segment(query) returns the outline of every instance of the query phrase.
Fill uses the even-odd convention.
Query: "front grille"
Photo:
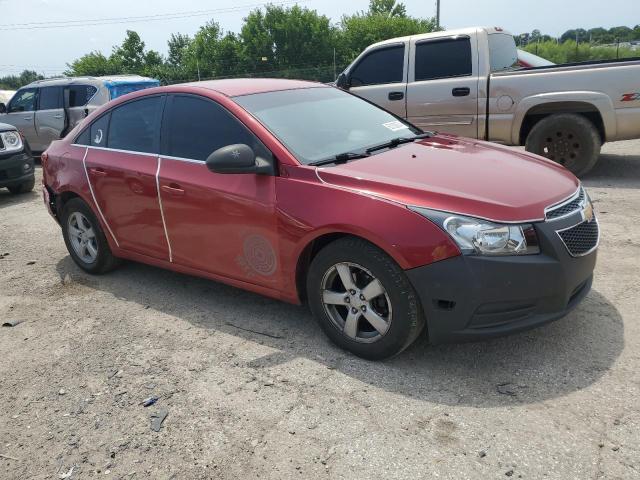
[[[578,196],[570,199],[566,202],[557,206],[553,207],[546,212],[546,219],[551,220],[563,217],[581,209],[584,208],[585,196],[585,190],[581,187],[578,193]]]
[[[591,221],[585,221],[573,227],[563,230],[557,232],[570,254],[575,257],[584,255],[592,251],[597,247],[599,238],[599,226],[595,219]]]

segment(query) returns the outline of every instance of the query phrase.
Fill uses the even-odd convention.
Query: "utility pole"
[[[440,0],[436,0],[436,26],[439,30],[440,26]]]

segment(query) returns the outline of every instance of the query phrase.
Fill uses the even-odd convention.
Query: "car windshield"
[[[247,95],[235,97],[236,102],[260,120],[296,157],[303,165],[333,158],[342,154],[354,152],[364,152],[367,148],[400,138],[413,138],[421,131],[386,111],[352,95],[332,87],[317,87]]]

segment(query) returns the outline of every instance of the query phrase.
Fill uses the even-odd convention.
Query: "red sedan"
[[[60,226],[71,257],[87,273],[105,273],[127,259],[213,279],[292,303],[308,302],[324,331],[334,342],[360,356],[377,359],[394,355],[406,348],[425,329],[432,343],[487,337],[526,329],[559,318],[575,307],[590,289],[600,231],[588,196],[576,178],[565,169],[543,158],[483,142],[424,132],[372,104],[328,85],[288,80],[244,79],[206,82],[149,89],[122,97],[94,112],[64,139],[53,143],[43,157],[45,203]]]

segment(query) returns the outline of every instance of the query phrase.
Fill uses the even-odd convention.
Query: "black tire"
[[[13,194],[19,194],[31,192],[34,188],[35,184],[35,179],[33,176],[31,179],[24,182],[16,186],[8,187],[9,191]]]
[[[64,205],[61,216],[61,222],[64,240],[70,255],[76,264],[85,271],[92,274],[102,274],[110,271],[117,267],[121,262],[117,257],[113,256],[100,224],[90,207],[84,201],[79,198],[73,198]],[[69,231],[69,217],[76,212],[82,214],[89,223],[95,235],[95,239],[97,246],[97,254],[95,260],[91,262],[84,261],[76,252],[72,244]]]
[[[601,138],[596,128],[590,120],[582,115],[565,113],[567,114],[555,114],[544,118],[535,124],[527,137],[525,146],[527,151],[546,157],[564,166],[577,176],[583,175],[592,169],[598,160],[602,143]]]
[[[390,256],[375,246],[361,239],[354,237],[345,237],[331,243],[318,252],[311,264],[307,278],[307,296],[313,314],[328,337],[340,347],[366,359],[378,360],[397,355],[410,345],[418,336],[424,327],[425,322],[419,298],[404,272]],[[390,300],[392,314],[387,331],[382,335],[374,330],[372,334],[378,336],[377,340],[367,343],[347,336],[331,317],[323,299],[324,281],[334,266],[344,262],[362,266],[376,279],[380,281],[387,295],[382,301],[386,304],[386,297]],[[359,326],[371,326],[363,315],[357,322]],[[341,305],[340,308],[344,308],[347,316],[349,308]],[[371,280],[365,279],[364,284]]]

